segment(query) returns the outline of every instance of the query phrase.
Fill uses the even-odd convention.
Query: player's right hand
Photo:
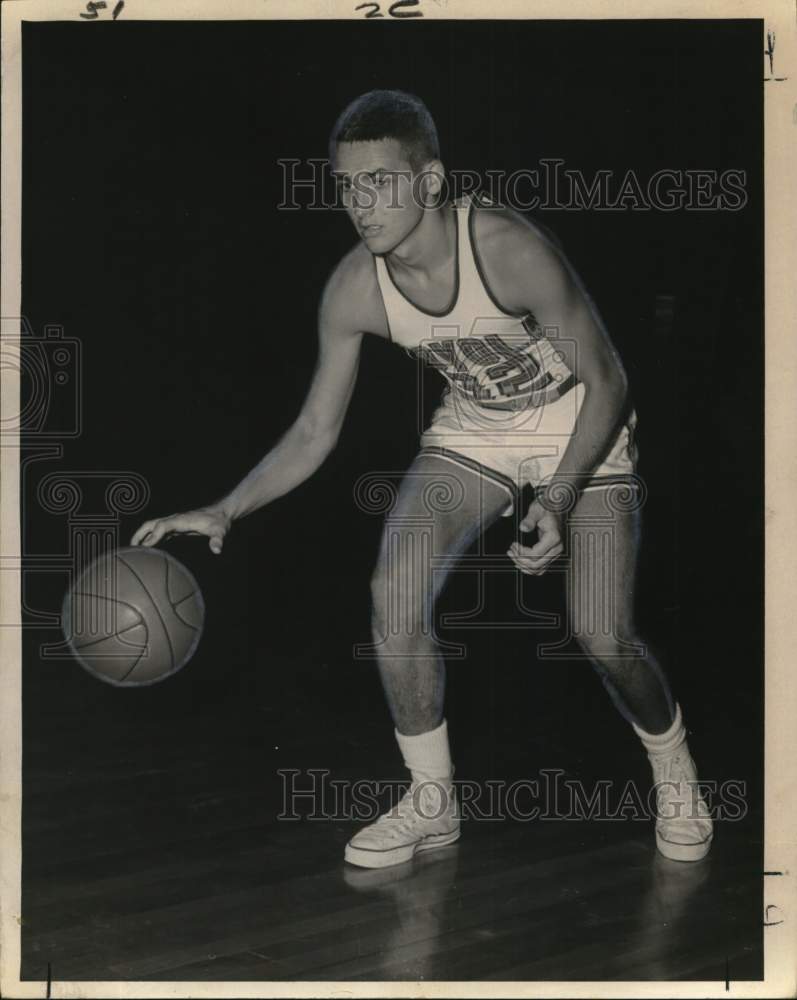
[[[215,507],[208,507],[144,522],[132,536],[130,545],[154,546],[161,540],[176,534],[204,535],[209,538],[209,546],[212,552],[219,554],[222,550],[224,538],[229,530],[231,523],[230,517]]]

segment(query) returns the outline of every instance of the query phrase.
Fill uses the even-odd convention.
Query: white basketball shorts
[[[458,465],[469,468],[490,479],[505,489],[511,501],[504,513],[505,517],[513,513],[521,489],[529,484],[536,489],[544,486],[555,473],[571,437],[577,429],[577,419],[586,392],[582,383],[577,383],[570,391],[552,402],[534,408],[520,411],[492,409],[477,404],[452,389],[447,389],[420,441],[421,454],[432,454]],[[636,411],[632,409],[600,465],[596,468],[584,489],[593,490],[621,484],[634,488],[639,485],[636,469],[638,455],[634,438],[637,421]]]

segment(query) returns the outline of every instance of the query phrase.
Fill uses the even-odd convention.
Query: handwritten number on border
[[[86,5],[87,13],[80,12],[79,17],[86,19],[95,19],[99,16],[98,12],[107,8],[107,3],[103,0],[91,0]],[[118,0],[112,12],[112,17],[115,21],[124,7],[124,0]]]
[[[409,8],[419,8],[420,4],[420,0],[395,0],[388,8],[388,15],[395,18],[408,18],[423,17],[423,12],[419,9],[406,9]],[[380,18],[385,16],[381,10],[381,4],[375,0],[370,0],[360,4],[354,8],[356,11],[368,9],[365,18]]]

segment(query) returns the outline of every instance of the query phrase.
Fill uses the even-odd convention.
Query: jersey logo
[[[570,371],[547,339],[525,335],[487,333],[479,337],[451,338],[429,340],[410,350],[410,354],[441,373],[455,389],[476,403],[489,406],[510,406],[513,410],[521,405],[535,406],[561,395],[576,382]]]

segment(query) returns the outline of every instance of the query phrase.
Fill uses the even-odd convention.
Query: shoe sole
[[[451,833],[430,836],[413,844],[408,845],[383,851],[372,850],[355,847],[350,843],[346,845],[344,856],[346,862],[360,867],[374,869],[385,868],[404,863],[420,852],[440,848],[451,845],[459,839],[460,830]]]
[[[656,846],[661,854],[671,860],[690,862],[702,860],[708,853],[712,844],[713,835],[708,837],[705,841],[693,844],[682,844],[665,840],[656,833]]]

